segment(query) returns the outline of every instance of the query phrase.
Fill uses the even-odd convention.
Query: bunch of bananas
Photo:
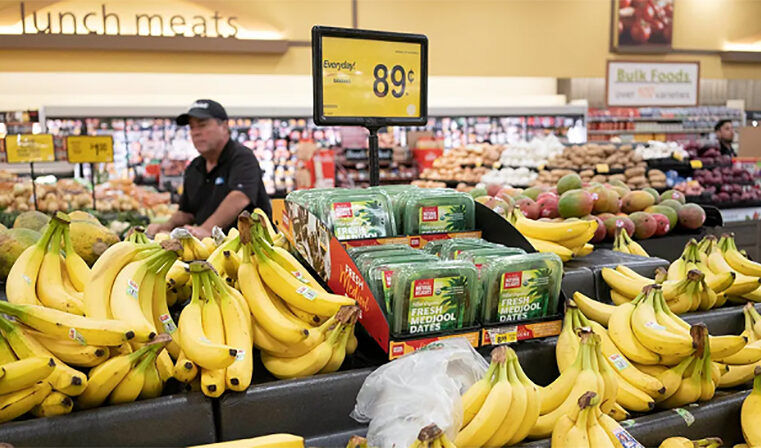
[[[722,439],[715,437],[706,438],[693,441],[683,437],[670,437],[662,441],[658,448],[719,448],[724,445]]]
[[[601,400],[600,395],[593,391],[587,391],[574,401],[573,406],[564,414],[560,418],[552,431],[550,448],[574,448],[640,446],[628,432],[612,418],[601,410]]]
[[[421,429],[417,438],[410,446],[409,448],[456,448],[456,446],[437,425],[432,424]],[[350,446],[367,448],[367,443],[356,445],[351,445],[351,440],[347,448]]]
[[[205,260],[217,248],[216,240],[211,237],[206,237],[202,240],[198,239],[187,230],[183,228],[177,228],[168,233],[159,233],[154,236],[154,242],[159,243],[172,239],[179,240],[182,245],[182,251],[180,255],[180,259],[186,262],[197,260]]]
[[[534,248],[540,252],[551,252],[556,254],[564,261],[568,261],[574,257],[579,257],[587,255],[593,251],[594,245],[587,243],[594,237],[598,224],[596,220],[586,221],[582,220],[568,221],[560,223],[537,221],[526,218],[519,209],[515,208],[511,214],[509,220],[516,229],[527,238]]]
[[[744,438],[747,444],[751,447],[761,446],[761,428],[758,423],[761,422],[761,366],[756,366],[754,371],[755,377],[752,391],[744,401],[741,410],[741,425]]]
[[[671,407],[680,398],[673,398],[671,403],[666,401],[683,385],[682,378],[689,379],[694,393],[699,387],[695,384],[700,382],[702,400],[708,399],[715,387],[723,388],[741,385],[752,380],[754,366],[761,365],[758,337],[754,329],[756,323],[753,316],[756,311],[750,304],[745,307],[746,329],[741,335],[709,336],[703,325],[691,326],[680,318],[666,306],[662,291],[657,284],[645,287],[642,294],[633,301],[616,306],[605,305],[578,292],[573,295],[573,304],[578,306],[579,311],[567,310],[563,331],[557,344],[558,362],[561,369],[568,364],[566,352],[572,350],[566,326],[590,326],[595,333],[602,334],[606,331],[611,341],[609,348],[617,351],[604,353],[606,358],[620,361],[617,368],[622,375],[626,372],[636,373],[636,377],[625,377],[632,385],[651,395],[660,406]],[[652,384],[651,379],[660,381],[665,390],[643,387],[646,380]],[[697,367],[702,366],[703,371],[696,374]],[[577,313],[577,316],[568,317],[568,313]]]
[[[328,293],[288,251],[273,244],[267,225],[266,218],[260,216],[254,221],[248,213],[243,213],[238,224],[242,254],[237,276],[241,292],[253,316],[253,344],[262,351],[262,360],[266,369],[278,378],[294,378],[335,371],[341,366],[347,354],[353,353],[357,345],[354,328],[360,312],[354,300],[347,297]]]
[[[200,383],[202,392],[209,397],[219,397],[226,389],[241,391],[247,389],[251,382],[253,369],[251,318],[245,302],[238,292],[224,282],[206,261],[192,261],[189,266],[192,288],[191,300],[183,309],[179,319],[178,331],[181,350],[178,354],[173,370],[173,376],[180,381],[188,383],[194,380],[200,371]]]
[[[616,230],[613,249],[611,250],[627,254],[637,255],[646,257],[650,257],[649,255],[640,244],[632,240],[626,229],[621,227]]]
[[[669,308],[677,314],[698,310],[706,310],[722,306],[728,301],[735,303],[761,302],[761,277],[748,275],[757,272],[754,265],[759,264],[749,260],[737,251],[732,237],[726,234],[717,242],[716,236],[708,235],[699,243],[694,240],[689,241],[681,256],[670,265],[667,272],[657,271],[655,280],[645,277],[622,265],[618,266],[614,269],[606,268],[602,269],[602,276],[611,289],[611,300],[617,304],[633,300],[639,293],[643,287],[656,281],[663,283],[663,293]],[[742,265],[744,272],[736,270],[726,261],[731,258],[737,267]]]
[[[491,354],[491,364],[484,377],[472,385],[462,396],[463,416],[462,426],[455,440],[455,445],[464,447],[477,446],[501,446],[517,444],[526,438],[539,417],[540,406],[539,389],[524,373],[513,350],[505,346],[501,346],[494,349]]]
[[[652,409],[652,400],[648,397],[641,399],[637,396],[629,398],[633,393],[625,387],[621,378],[609,364],[609,358],[604,357],[602,352],[603,340],[600,335],[594,334],[587,328],[581,329],[575,334],[570,335],[574,338],[564,340],[562,345],[558,340],[557,354],[559,359],[573,353],[574,360],[570,365],[560,368],[561,375],[548,386],[541,388],[541,414],[529,435],[534,438],[548,437],[564,416],[572,413],[578,399],[584,392],[591,391],[601,397],[600,407],[605,414],[620,420],[625,419],[628,415],[618,402],[638,402],[637,408],[645,410]]]
[[[748,303],[743,310],[745,325],[745,329],[740,335],[748,341],[745,346],[739,351],[729,356],[721,358],[714,356],[714,359],[718,364],[722,372],[719,387],[733,387],[742,385],[750,382],[753,378],[755,368],[761,366],[761,323],[761,317],[752,304]]]
[[[64,213],[59,212],[52,219],[38,242],[25,250],[10,269],[6,285],[7,300],[12,303],[43,306],[78,315],[84,315],[83,291],[90,278],[90,269],[81,257],[74,251],[70,237],[69,228],[70,218]]]
[[[188,448],[304,448],[304,441],[303,437],[283,433],[278,434],[273,434],[246,439],[242,439],[216,443],[194,446]]]

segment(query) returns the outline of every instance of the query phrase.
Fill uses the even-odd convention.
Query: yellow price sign
[[[332,116],[351,117],[420,117],[420,63],[421,45],[413,43],[380,41],[376,40],[333,37],[323,37],[322,69],[323,89],[323,114],[328,117]]]
[[[427,111],[427,37],[419,35],[336,28],[315,27],[313,31],[313,45],[315,120],[318,124],[362,124],[374,120],[373,126],[393,124],[413,124],[425,122]]]
[[[701,169],[703,166],[702,160],[691,160],[690,162],[690,166],[694,169]]]
[[[114,158],[113,147],[113,138],[110,136],[70,136],[66,138],[67,146],[68,159],[70,163],[91,163],[112,162]]]
[[[597,172],[602,174],[609,173],[610,171],[609,165],[604,163],[602,164],[597,164],[596,166],[596,170]]]
[[[5,136],[5,147],[8,163],[14,163],[50,162],[55,161],[54,141],[52,134],[16,134]]]

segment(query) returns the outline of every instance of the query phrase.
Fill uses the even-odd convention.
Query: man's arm
[[[189,224],[193,222],[193,214],[177,210],[166,223],[158,224],[150,224],[146,230],[146,233],[151,236],[163,231],[170,231],[177,227],[181,227]]]
[[[246,194],[237,190],[233,190],[227,195],[214,212],[200,227],[203,235],[208,237],[215,225],[223,229],[236,222],[237,218],[242,211],[250,204],[250,200]]]

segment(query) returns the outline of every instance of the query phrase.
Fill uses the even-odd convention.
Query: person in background
[[[190,162],[184,174],[183,187],[178,209],[166,223],[148,225],[147,232],[150,236],[163,231],[170,231],[178,227],[184,227],[199,239],[210,236],[214,225],[226,231],[235,224],[238,216],[244,210],[251,211],[255,208],[260,208],[271,217],[271,204],[262,181],[262,171],[252,150],[231,139],[227,113],[219,103],[206,99],[200,99],[193,103],[187,112],[177,116],[176,121],[179,126],[189,125],[191,140],[200,155]]]
[[[720,150],[722,155],[735,156],[735,152],[732,146],[732,143],[734,139],[734,132],[732,120],[725,119],[719,121],[715,126],[715,133],[720,145]]]

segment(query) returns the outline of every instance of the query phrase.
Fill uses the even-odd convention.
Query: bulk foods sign
[[[166,15],[147,10],[137,10],[129,3],[98,4],[96,8],[91,4],[73,4],[78,10],[58,9],[55,4],[36,11],[34,7],[35,2],[18,2],[18,23],[10,33],[0,35],[0,48],[35,49],[91,49],[159,51],[210,51],[252,53],[285,53],[289,42],[280,38],[278,33],[264,32],[265,38],[257,39],[241,38],[241,31],[249,32],[241,27],[237,17],[221,15],[218,11],[198,10],[187,15],[177,12]],[[186,9],[182,2],[178,2],[178,7]],[[72,2],[60,2],[71,7]],[[141,1],[139,5],[151,5]],[[116,6],[121,9],[114,12]]]
[[[698,105],[699,87],[699,62],[643,62],[621,61],[608,61],[606,77],[606,100],[609,107],[626,106],[694,106]]]

